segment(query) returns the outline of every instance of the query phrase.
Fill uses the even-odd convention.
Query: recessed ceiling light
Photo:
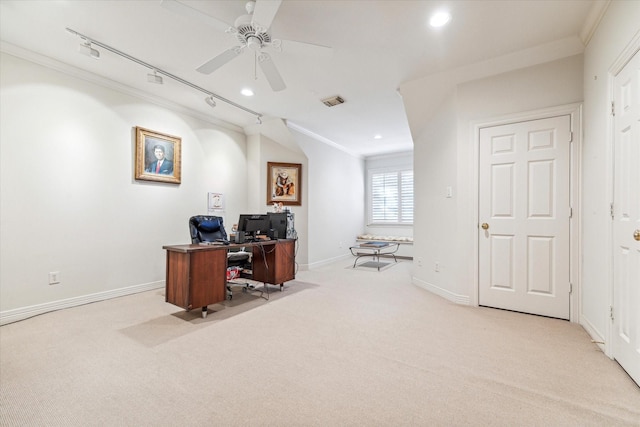
[[[441,27],[445,25],[450,21],[451,17],[451,15],[447,12],[440,11],[432,15],[429,22],[432,27]]]
[[[249,88],[244,88],[241,90],[241,94],[245,96],[249,97],[254,95],[254,92]]]
[[[382,139],[382,135],[378,134],[377,133],[374,137],[374,139]]]

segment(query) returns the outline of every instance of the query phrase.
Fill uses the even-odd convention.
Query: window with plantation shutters
[[[370,172],[370,190],[369,223],[374,224],[413,224],[413,170],[401,170],[398,171]]]

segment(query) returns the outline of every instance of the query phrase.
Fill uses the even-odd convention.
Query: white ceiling
[[[594,21],[594,11],[607,2],[586,0],[452,1],[411,1],[283,0],[270,29],[273,38],[299,41],[333,47],[333,55],[326,57],[283,51],[269,51],[287,85],[285,91],[273,92],[248,51],[209,75],[198,73],[196,67],[237,43],[233,37],[196,19],[186,17],[162,7],[159,0],[126,1],[56,0],[34,1],[0,0],[0,34],[3,50],[14,53],[25,49],[97,75],[246,129],[255,126],[255,116],[219,101],[214,110],[204,102],[205,94],[166,78],[163,86],[147,83],[146,68],[99,48],[102,58],[97,61],[77,53],[80,38],[65,31],[67,27],[265,116],[285,119],[298,129],[340,146],[347,152],[365,156],[413,149],[413,144],[399,89],[401,84],[417,79],[457,72],[478,66],[485,75],[492,63],[521,51],[537,52],[539,60],[557,57],[564,46],[573,46],[567,53],[575,53],[577,43],[581,47]],[[207,1],[181,0],[186,4],[221,21],[232,23],[245,12],[245,0]],[[440,9],[450,10],[452,17],[450,25],[437,30],[428,27],[429,15]],[[347,103],[330,108],[321,103],[320,98],[341,95]],[[248,99],[239,93],[242,87],[252,87],[256,95]]]

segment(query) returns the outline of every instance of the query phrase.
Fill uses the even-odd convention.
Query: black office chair
[[[228,241],[228,237],[224,226],[222,217],[203,215],[192,216],[189,220],[189,225],[192,244],[198,244],[204,242]],[[241,249],[239,250],[230,250],[227,255],[227,267],[237,266],[243,268],[250,264],[250,260],[251,254]],[[233,294],[229,285],[227,287],[227,296],[230,300]],[[249,284],[239,284],[245,287],[249,287]]]

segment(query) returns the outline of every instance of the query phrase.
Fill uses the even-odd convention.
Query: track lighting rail
[[[232,101],[216,94],[170,73],[143,61],[117,49],[96,40],[92,38],[67,27],[66,31],[83,39],[84,41],[102,48],[115,54],[138,64],[166,77],[192,88],[218,100],[244,111],[255,116],[260,122],[261,120],[262,114],[254,111]]]

